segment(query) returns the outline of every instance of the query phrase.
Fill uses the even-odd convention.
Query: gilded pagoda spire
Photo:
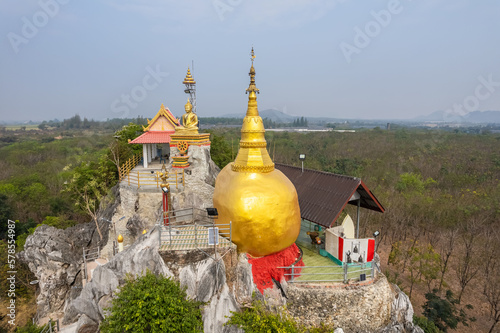
[[[188,67],[187,73],[185,78],[183,82],[183,84],[196,84],[196,82],[194,80],[190,71],[190,68]]]
[[[248,105],[246,115],[243,121],[241,132],[240,146],[237,157],[231,167],[233,171],[240,172],[253,172],[266,173],[274,170],[274,164],[271,159],[266,148],[267,144],[264,133],[266,133],[262,119],[259,115],[257,104],[257,99],[256,94],[260,92],[255,83],[255,69],[253,65],[255,57],[253,48],[252,47],[251,58],[252,64],[249,72],[250,82],[248,89],[246,91],[249,95]]]

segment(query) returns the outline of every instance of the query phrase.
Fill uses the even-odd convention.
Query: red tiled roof
[[[174,131],[150,131],[144,133],[138,137],[128,143],[133,144],[137,144],[158,143],[168,143],[171,141],[170,134],[174,134],[176,132]]]

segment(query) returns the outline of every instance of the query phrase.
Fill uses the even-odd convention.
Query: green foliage
[[[437,294],[438,290],[436,289],[424,295],[427,300],[423,307],[424,311],[423,314],[428,320],[433,322],[438,328],[444,332],[447,332],[448,328],[455,329],[459,322],[468,327],[468,320],[474,321],[474,318],[468,318],[464,310],[457,307],[458,301],[450,290],[447,290],[446,295],[444,299]],[[469,309],[473,306],[467,305]]]
[[[410,288],[409,297],[411,297],[413,286],[416,283],[425,282],[430,290],[430,286],[433,281],[437,279],[440,269],[440,263],[441,257],[434,249],[431,244],[422,244],[415,240],[408,239],[407,241],[398,241],[392,244],[390,255],[389,253],[388,263],[394,265],[403,273],[407,270],[409,271]]]
[[[69,193],[73,199],[76,207],[93,218],[100,206],[101,201],[109,191],[111,187],[115,185],[117,181],[117,172],[114,167],[105,156],[101,156],[98,162],[82,162],[80,165],[73,169],[72,178],[65,186],[65,191]]]
[[[27,232],[22,233],[17,236],[16,241],[16,248],[17,252],[23,251],[26,240],[28,236],[33,234],[35,230],[39,225],[38,225],[35,227],[29,228]]]
[[[430,320],[425,317],[414,316],[413,319],[413,323],[421,328],[422,328],[425,333],[441,333],[444,331],[442,331],[435,325],[433,321]]]
[[[232,153],[231,148],[228,142],[225,138],[224,135],[220,135],[213,131],[209,131],[211,134],[210,140],[211,140],[211,147],[210,154],[211,152],[211,157],[215,164],[221,169],[225,167],[229,163],[232,161]]]
[[[308,127],[308,122],[307,118],[301,117],[300,118],[294,119],[293,123],[290,125],[293,127]]]
[[[334,328],[323,323],[318,327],[313,327],[307,328],[298,324],[294,319],[286,314],[286,312],[275,313],[265,308],[262,302],[254,302],[252,307],[245,308],[239,312],[232,312],[232,315],[225,326],[235,326],[241,329],[245,332],[256,333],[322,333],[333,332]]]
[[[185,290],[181,288],[178,282],[162,276],[157,276],[148,271],[145,275],[134,279],[129,277],[127,282],[122,287],[112,302],[111,312],[101,324],[100,330],[104,333],[118,332],[201,332],[203,327],[200,307],[202,303],[187,299]]]
[[[354,176],[358,176],[361,174],[362,168],[362,164],[358,159],[344,158],[342,159],[338,159],[335,161],[335,165],[331,171],[329,172],[346,175]]]
[[[72,226],[76,225],[76,221],[70,220],[66,220],[60,217],[52,216],[47,216],[42,223],[35,226],[27,229],[27,231],[23,231],[19,233],[17,237],[16,242],[17,251],[19,252],[24,250],[24,245],[28,236],[33,234],[36,228],[43,224],[47,225],[52,226],[59,229],[65,229]],[[16,225],[21,223],[17,221]],[[27,224],[22,225],[27,227]]]
[[[73,226],[76,225],[76,222],[71,220],[66,220],[60,217],[56,216],[46,216],[46,217],[42,222],[42,224],[48,225],[60,229],[65,229]]]
[[[9,219],[13,219],[13,210],[8,201],[8,197],[4,194],[0,194],[0,239],[3,239],[6,235],[8,228],[7,220]]]
[[[229,321],[224,325],[229,326],[235,326],[241,329],[245,332],[252,333],[299,333],[300,331],[298,325],[295,321],[284,314],[276,314],[269,311],[259,302],[255,302],[253,307],[249,308],[245,308],[240,312],[234,312]]]
[[[114,134],[114,136],[120,144],[122,149],[128,148],[131,152],[131,155],[139,153],[142,153],[142,145],[138,144],[129,145],[127,140],[132,140],[136,138],[143,133],[142,125],[133,123],[129,123],[129,124],[124,126]]]
[[[17,327],[15,331],[17,333],[39,333],[43,331],[47,326],[48,325],[38,326],[35,323],[34,325],[30,319],[25,325],[21,327]]]
[[[401,192],[410,192],[419,194],[423,194],[424,190],[429,186],[436,183],[432,178],[428,178],[425,180],[423,180],[421,175],[416,173],[404,173],[400,175],[400,179],[396,184],[396,189]]]

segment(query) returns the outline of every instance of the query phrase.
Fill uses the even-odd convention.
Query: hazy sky
[[[443,109],[461,113],[473,110],[500,110],[500,1],[496,0],[251,0],[104,0],[100,1],[54,0],[2,0],[0,4],[0,33],[2,37],[0,63],[0,120],[41,120],[69,118],[75,114],[98,120],[117,117],[154,116],[163,102],[178,117],[183,114],[186,97],[182,83],[188,66],[194,61],[194,77],[197,82],[198,115],[204,117],[245,112],[251,46],[255,47],[259,110],[274,108],[293,115],[351,118],[409,118]]]

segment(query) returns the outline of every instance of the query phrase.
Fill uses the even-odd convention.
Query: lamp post
[[[380,233],[378,230],[374,232],[373,235],[375,239],[374,250],[375,253],[377,249],[377,238],[380,234]]]
[[[169,223],[169,219],[168,215],[170,198],[170,187],[168,183],[168,173],[166,169],[165,164],[163,164],[162,171],[164,172],[158,172],[158,176],[160,177],[162,182],[160,186],[161,189],[163,194],[163,200],[162,198],[163,206],[163,225],[168,227]]]
[[[168,226],[169,222],[168,214],[169,208],[169,201],[168,199],[170,190],[169,188],[169,184],[167,183],[162,183],[161,185],[161,189],[163,193],[163,222],[164,226]]]
[[[37,293],[39,282],[39,280],[34,280],[29,282],[30,285],[35,285],[35,301],[37,298]],[[32,319],[33,324],[38,324],[38,312],[36,312],[34,317]]]
[[[302,167],[302,172],[303,174],[304,166],[304,161],[306,157],[306,155],[304,154],[299,154],[299,160],[301,161]]]

